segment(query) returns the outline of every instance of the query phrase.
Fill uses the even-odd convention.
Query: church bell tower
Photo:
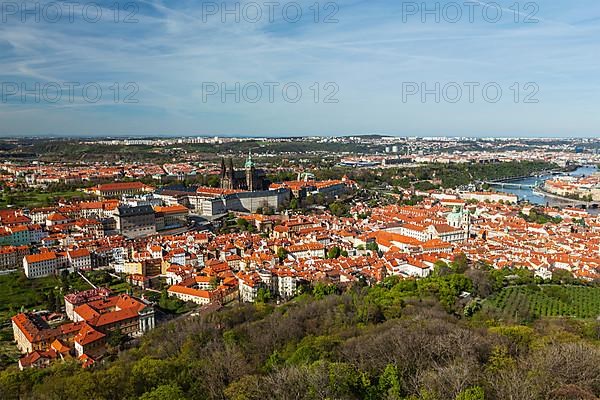
[[[251,152],[249,152],[247,160],[245,164],[246,176],[246,182],[247,190],[249,191],[253,191],[257,190],[257,188],[255,166],[252,160],[252,157]]]

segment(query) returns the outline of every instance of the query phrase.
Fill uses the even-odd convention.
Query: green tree
[[[270,372],[274,370],[279,366],[283,364],[285,360],[280,353],[276,350],[269,356],[269,357],[265,362],[265,363],[264,367],[265,371]]]
[[[243,231],[248,230],[249,223],[246,219],[242,218],[238,218],[236,222],[239,229]]]
[[[55,309],[56,303],[56,299],[55,295],[54,290],[51,290],[47,293],[46,297],[47,299],[46,304],[49,310],[52,311],[56,311]]]
[[[185,400],[186,398],[182,390],[175,384],[168,384],[164,385],[161,385],[149,392],[144,393],[138,400]]]
[[[389,398],[391,399],[400,398],[402,387],[397,368],[394,364],[388,364],[379,378],[378,385],[378,390],[382,398]]]
[[[575,280],[571,272],[563,269],[557,268],[552,273],[552,281],[553,283],[564,284],[572,284]]]
[[[458,394],[456,398],[456,400],[485,400],[484,390],[480,387],[478,386],[477,386],[465,389]]]
[[[115,348],[118,348],[126,341],[127,337],[118,327],[117,329],[113,330],[108,333],[107,339],[107,343],[111,346]]]
[[[226,398],[230,400],[251,400],[259,398],[265,398],[265,393],[261,391],[259,387],[260,383],[260,377],[253,375],[246,375],[231,383],[224,391]]]
[[[286,249],[283,247],[279,247],[277,250],[277,255],[280,261],[282,261],[287,257],[288,253],[287,249]]]
[[[69,290],[70,287],[69,282],[69,275],[68,271],[64,270],[61,272],[60,278],[62,291],[63,294],[67,294]]]
[[[455,273],[463,273],[467,270],[468,266],[468,260],[465,254],[461,252],[461,253],[455,255],[452,261],[449,266],[451,270]]]
[[[329,205],[329,211],[334,215],[340,217],[344,216],[348,216],[350,209],[349,205],[338,201],[335,202]]]
[[[293,197],[290,202],[290,206],[289,204],[290,209],[295,210],[299,208],[299,202],[297,198],[295,197]]]
[[[212,175],[208,178],[207,183],[207,185],[210,187],[219,187],[220,183],[220,177],[216,175]]]
[[[328,251],[327,258],[332,259],[336,259],[340,257],[341,253],[341,251],[339,247],[335,246]]]
[[[259,288],[257,292],[257,302],[262,303],[268,303],[271,299],[271,293],[269,289],[263,288]]]
[[[471,280],[462,274],[454,274],[435,279],[435,277],[428,281],[424,280],[419,281],[418,284],[435,293],[437,290],[437,297],[444,308],[448,311],[454,310],[454,307],[459,296],[463,292],[471,292],[473,288]]]
[[[504,371],[512,369],[516,367],[516,363],[514,359],[510,356],[506,347],[504,346],[496,346],[492,351],[485,369],[492,375],[497,374]]]
[[[446,262],[442,260],[437,260],[434,264],[433,274],[438,277],[445,276],[451,273],[451,269],[450,268]]]
[[[366,250],[373,251],[371,252],[378,253],[379,249],[378,243],[374,241],[372,242],[367,243],[366,248]]]
[[[336,293],[337,289],[334,285],[328,285],[321,282],[317,282],[313,288],[313,294],[317,299],[321,299],[326,296]]]
[[[163,385],[168,385],[172,383],[178,369],[176,365],[169,360],[157,359],[147,356],[146,356],[136,361],[131,370],[131,375],[133,379],[133,386],[137,394],[145,393],[150,388],[157,388]]]

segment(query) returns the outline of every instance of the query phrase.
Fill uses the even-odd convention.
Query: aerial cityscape
[[[564,343],[549,351],[584,351],[594,358],[600,323],[600,217],[600,140],[591,139],[408,138],[370,135],[339,137],[254,138],[233,137],[129,138],[15,138],[2,140],[0,235],[2,242],[0,264],[2,331],[2,398],[45,397],[55,384],[92,385],[79,380],[114,379],[125,388],[97,387],[64,392],[77,398],[121,398],[113,391],[143,398],[170,398],[201,397],[251,398],[276,394],[270,379],[292,380],[310,399],[312,391],[323,390],[330,398],[423,396],[435,389],[437,398],[474,398],[484,391],[508,399],[506,391],[531,390],[532,381],[509,382],[511,375],[474,375],[480,361],[486,368],[520,370],[520,359],[538,354],[520,347],[551,339],[561,332],[578,337],[576,346]],[[433,343],[453,348],[448,360],[453,368],[429,365],[431,375],[413,378],[391,359],[410,356],[401,341],[445,327],[415,347],[437,358]],[[363,341],[391,347],[388,354],[372,361],[356,359],[383,350],[353,347]],[[212,377],[194,386],[178,369],[196,368]],[[460,373],[468,374],[452,388],[437,382]],[[21,377],[15,371],[53,371],[41,378]],[[121,368],[133,368],[131,377],[107,377]],[[317,383],[323,374],[340,374],[333,383]],[[206,360],[197,367],[185,358],[193,356]],[[587,380],[571,391],[588,391]],[[250,389],[248,378],[260,382]],[[353,381],[361,373],[366,382]]]
[[[396,1],[105,0],[74,2],[60,0],[0,1],[0,400],[600,400],[600,13],[598,0]]]

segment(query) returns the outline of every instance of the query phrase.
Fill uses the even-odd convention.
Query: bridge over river
[[[509,182],[487,181],[482,181],[480,183],[482,184],[486,184],[492,187],[508,188],[525,189],[529,188],[532,189],[539,187],[540,183],[536,181],[534,184],[528,184]]]
[[[538,173],[534,174],[518,176],[511,176],[489,181],[479,181],[476,183],[482,184],[486,184],[492,187],[506,188],[519,189],[534,189],[539,187],[544,182],[546,177],[560,173],[558,170],[550,170],[546,171],[542,171]],[[533,183],[523,183],[522,180],[529,180],[532,178],[540,178],[540,180],[537,180]]]
[[[561,197],[545,191],[543,185],[547,179],[551,179],[555,175],[569,175],[574,177],[587,176],[597,172],[599,170],[594,166],[588,166],[584,167],[580,167],[570,172],[566,172],[557,170],[543,171],[534,174],[521,177],[516,176],[493,180],[478,182],[482,184],[487,184],[501,192],[513,194],[517,195],[521,201],[527,201],[531,203],[546,206],[546,205],[562,207],[568,207],[587,208],[590,213],[595,215],[598,214],[598,201],[587,202],[587,201]]]
[[[488,185],[492,187],[509,188],[520,189],[534,189],[540,186],[542,182],[536,180],[534,183],[525,183],[513,182],[516,181],[521,180],[524,178],[528,178],[529,176],[525,177],[513,177],[505,179],[490,181],[478,181],[477,184],[484,184]]]

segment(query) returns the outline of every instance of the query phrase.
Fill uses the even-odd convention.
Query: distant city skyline
[[[92,139],[96,140],[101,139],[109,140],[140,139],[151,139],[204,138],[229,138],[252,139],[295,139],[318,138],[336,138],[370,136],[379,136],[387,138],[400,138],[437,139],[463,139],[490,140],[494,139],[503,140],[585,140],[600,141],[600,137],[593,135],[549,136],[505,135],[488,136],[482,135],[412,135],[373,133],[361,133],[349,134],[345,133],[335,134],[317,134],[291,135],[275,134],[271,135],[249,134],[229,134],[225,133],[219,134],[148,134],[141,133],[135,134],[124,133],[120,134],[55,134],[51,133],[43,134],[9,134],[1,133],[0,138],[4,140],[13,138],[18,139],[71,139]]]
[[[67,3],[27,2],[28,8],[3,8],[0,20],[0,137],[46,136],[254,136],[258,137],[384,135],[407,137],[537,137],[541,138],[600,137],[600,3],[590,0],[571,2],[565,0],[529,2],[499,1],[495,3],[438,1],[408,2],[355,0],[342,2],[282,1],[272,10],[264,2],[240,1],[215,2],[184,0],[172,4],[161,1],[118,2],[105,0],[81,3],[81,8],[67,14]],[[60,19],[50,4],[62,4]]]

